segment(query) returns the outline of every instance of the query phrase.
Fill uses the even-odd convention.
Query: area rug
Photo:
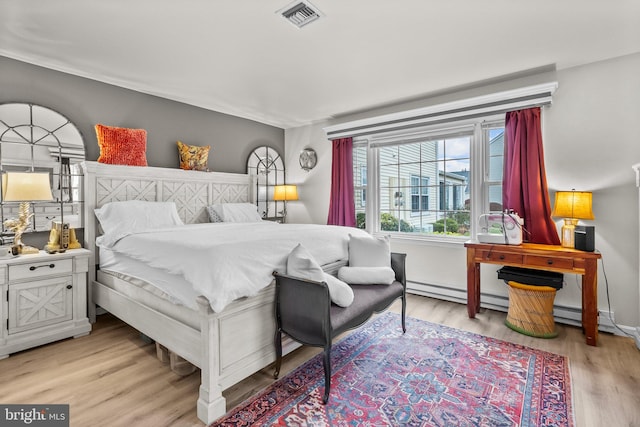
[[[568,359],[562,356],[416,319],[407,318],[407,333],[402,335],[399,314],[385,312],[333,346],[331,392],[329,402],[323,406],[324,381],[322,354],[315,357],[232,410],[216,422],[213,426],[524,426],[574,426]]]

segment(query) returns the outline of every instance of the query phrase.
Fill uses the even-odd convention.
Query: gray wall
[[[257,122],[208,110],[75,76],[51,70],[0,56],[0,103],[13,102],[28,102],[41,105],[60,112],[76,124],[84,138],[88,160],[96,160],[100,154],[93,125],[100,123],[113,126],[147,129],[147,160],[150,166],[177,168],[179,164],[176,140],[192,145],[210,145],[209,166],[211,170],[225,172],[246,172],[246,161],[250,152],[257,146],[269,145],[284,155],[284,130]]]

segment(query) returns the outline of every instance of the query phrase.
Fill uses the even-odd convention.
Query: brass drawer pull
[[[33,266],[29,267],[30,272],[31,271],[34,271],[39,268],[44,267],[48,267],[52,269],[55,268],[55,264],[53,263],[49,264],[41,265],[37,266]]]

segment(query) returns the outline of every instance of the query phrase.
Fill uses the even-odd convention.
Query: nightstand
[[[0,259],[0,293],[2,300],[0,308],[0,359],[8,357],[12,353],[66,338],[87,335],[91,329],[87,314],[87,279],[90,251],[85,249],[73,249],[64,253],[50,254],[42,251],[38,254],[29,254],[7,259]]]
[[[272,217],[267,217],[263,218],[263,220],[275,222],[280,223],[284,223],[284,217],[280,216],[274,216]]]

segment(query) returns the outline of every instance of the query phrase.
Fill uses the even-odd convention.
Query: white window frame
[[[367,203],[365,209],[367,231],[373,234],[391,234],[392,238],[398,239],[437,244],[460,244],[476,237],[477,229],[477,219],[480,214],[489,212],[488,187],[488,134],[485,127],[500,124],[504,125],[504,114],[499,114],[452,123],[443,124],[416,129],[397,131],[365,137],[354,138],[354,144],[365,144],[367,148]],[[450,137],[462,134],[469,135],[471,139],[470,154],[469,196],[470,200],[470,236],[447,236],[427,234],[381,231],[380,226],[379,162],[379,147],[400,143],[409,143],[428,138],[435,138],[439,136]]]
[[[473,141],[482,141],[483,133],[481,121],[488,122],[503,119],[505,112],[535,107],[543,107],[551,104],[553,96],[558,86],[558,82],[549,82],[502,91],[460,100],[351,121],[333,125],[323,128],[329,140],[339,138],[352,137],[354,142],[367,144],[367,174],[368,186],[367,204],[365,211],[367,218],[367,231],[377,233],[379,229],[379,202],[377,149],[372,147],[372,143],[382,138],[402,134],[408,139],[412,132],[441,131],[448,126],[453,127],[473,123]],[[488,190],[486,185],[487,155],[485,144],[472,143],[470,155],[471,159],[471,172],[469,176],[470,190],[470,238],[476,238],[477,218],[480,213],[488,212]],[[444,237],[433,238],[421,237],[420,239],[441,242],[445,241]],[[465,242],[469,237],[455,240],[448,238],[456,243]],[[394,233],[400,237],[408,233]],[[419,237],[415,236],[410,238],[414,241]]]

